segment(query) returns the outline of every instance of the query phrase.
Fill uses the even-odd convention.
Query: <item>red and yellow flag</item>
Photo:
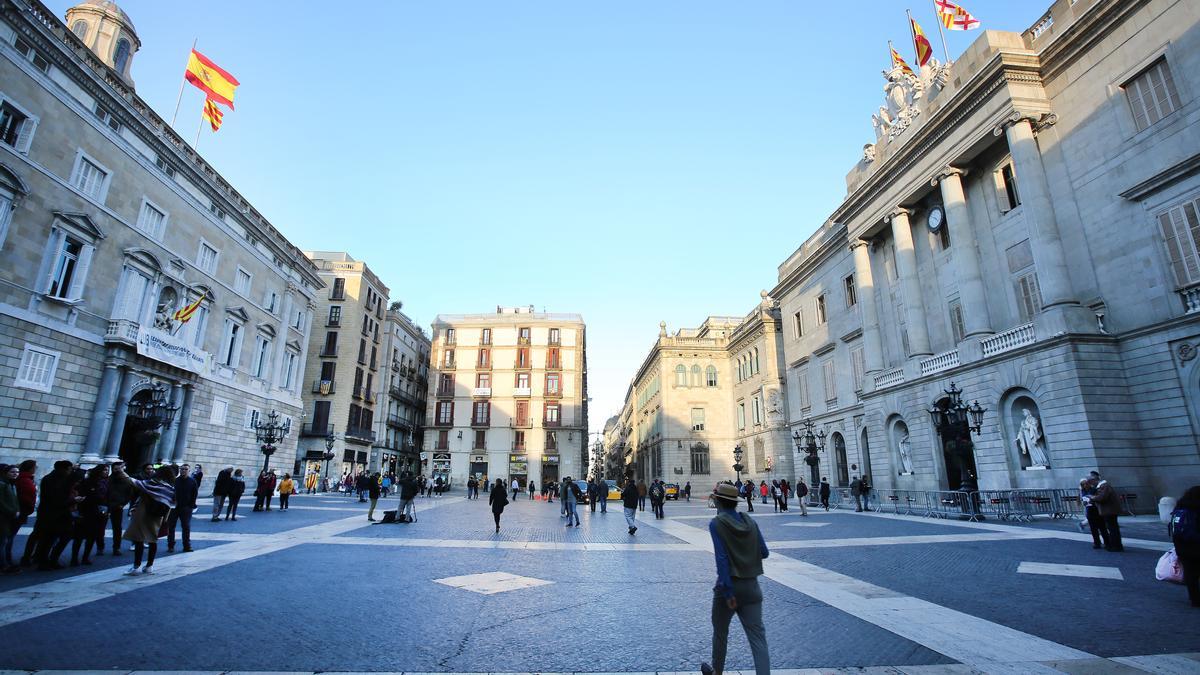
[[[924,34],[917,22],[910,16],[910,26],[916,54],[916,60],[918,67],[923,67],[929,62],[932,52],[931,44]]]
[[[236,87],[240,84],[237,79],[214,63],[206,57],[193,49],[190,55],[185,74],[186,80],[206,93],[207,97],[217,102],[228,106],[233,109],[233,100]]]
[[[889,47],[891,54],[892,64],[893,68],[898,67],[906,74],[911,76],[915,76],[915,73],[907,63],[891,44],[889,42]]]
[[[949,0],[934,0],[934,4],[939,19],[944,27],[950,30],[959,30],[963,31],[977,29],[981,23],[961,6]]]
[[[217,105],[215,101],[211,99],[206,99],[202,114],[203,118],[209,121],[213,132],[216,132],[221,126],[223,119],[223,113]]]
[[[182,323],[186,323],[195,313],[199,308],[204,298],[203,294],[191,304],[179,309],[174,315],[174,319]]]

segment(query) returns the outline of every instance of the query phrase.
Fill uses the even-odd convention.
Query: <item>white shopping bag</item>
[[[1174,550],[1167,550],[1160,558],[1156,566],[1156,578],[1157,580],[1183,584],[1183,575],[1181,565]]]

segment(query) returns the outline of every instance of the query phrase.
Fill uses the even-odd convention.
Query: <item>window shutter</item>
[[[865,373],[865,365],[863,347],[855,348],[851,353],[853,373],[856,391],[861,391],[863,387],[863,381]]]
[[[1133,116],[1136,129],[1141,130],[1148,127],[1146,109],[1146,103],[1143,99],[1141,87],[1142,82],[1139,78],[1125,88]]]
[[[35,131],[38,124],[38,118],[29,116],[22,124],[14,145],[16,151],[23,154],[27,154],[30,148]]]
[[[1038,285],[1036,272],[1031,272],[1020,277],[1017,281],[1017,294],[1021,317],[1023,322],[1029,322],[1041,310],[1040,290]]]
[[[1191,253],[1183,248],[1183,243],[1178,234],[1174,217],[1175,210],[1160,214],[1159,219],[1161,230],[1168,253],[1169,262],[1174,274],[1176,284],[1183,287],[1191,280],[1192,276],[1189,270],[1194,268],[1194,259],[1188,264]]]
[[[90,245],[83,245],[80,252],[72,279],[70,287],[65,297],[72,300],[77,300],[82,299],[83,290],[94,252],[95,247]]]

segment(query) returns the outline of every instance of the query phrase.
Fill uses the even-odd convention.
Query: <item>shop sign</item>
[[[560,464],[559,463],[560,456],[556,454],[552,455],[545,455],[543,458],[543,464],[554,465]]]

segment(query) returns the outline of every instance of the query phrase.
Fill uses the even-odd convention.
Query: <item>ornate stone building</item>
[[[87,465],[122,458],[128,462],[175,461],[256,468],[262,461],[252,424],[273,409],[291,419],[300,416],[300,381],[314,294],[323,285],[311,263],[206,161],[192,150],[135,92],[130,72],[140,41],[130,18],[112,2],[91,0],[68,10],[65,24],[39,3],[0,0],[0,380],[0,432],[5,462],[34,457],[46,471],[53,460],[65,458]],[[283,458],[293,456],[298,423],[278,451]],[[195,305],[187,322],[175,319],[177,310]]]
[[[585,323],[579,314],[535,313],[532,307],[500,308],[493,314],[439,315],[434,322],[422,472],[462,486],[469,475],[515,479],[525,486],[532,479],[537,486],[568,476],[585,478],[585,449],[588,439]]]
[[[1148,503],[1200,481],[1197,433],[1200,428],[1200,291],[1200,24],[1194,3],[1178,1],[1059,0],[1024,34],[984,31],[956,62],[925,69],[918,77],[887,73],[885,104],[875,118],[877,137],[847,177],[847,198],[823,226],[780,266],[776,289],[784,322],[790,423],[796,429],[807,418],[846,444],[844,449],[827,440],[821,470],[844,483],[847,463],[871,474],[877,485],[918,489],[953,489],[976,482],[983,488],[1074,486],[1081,475],[1094,468]],[[946,405],[951,382],[986,409],[978,434],[934,427],[929,409]]]
[[[384,355],[386,368],[381,372],[377,400],[384,404],[376,421],[376,439],[371,462],[371,469],[397,473],[418,470],[426,420],[428,370],[431,344],[428,334],[403,313],[399,302],[392,302],[385,319]]]

